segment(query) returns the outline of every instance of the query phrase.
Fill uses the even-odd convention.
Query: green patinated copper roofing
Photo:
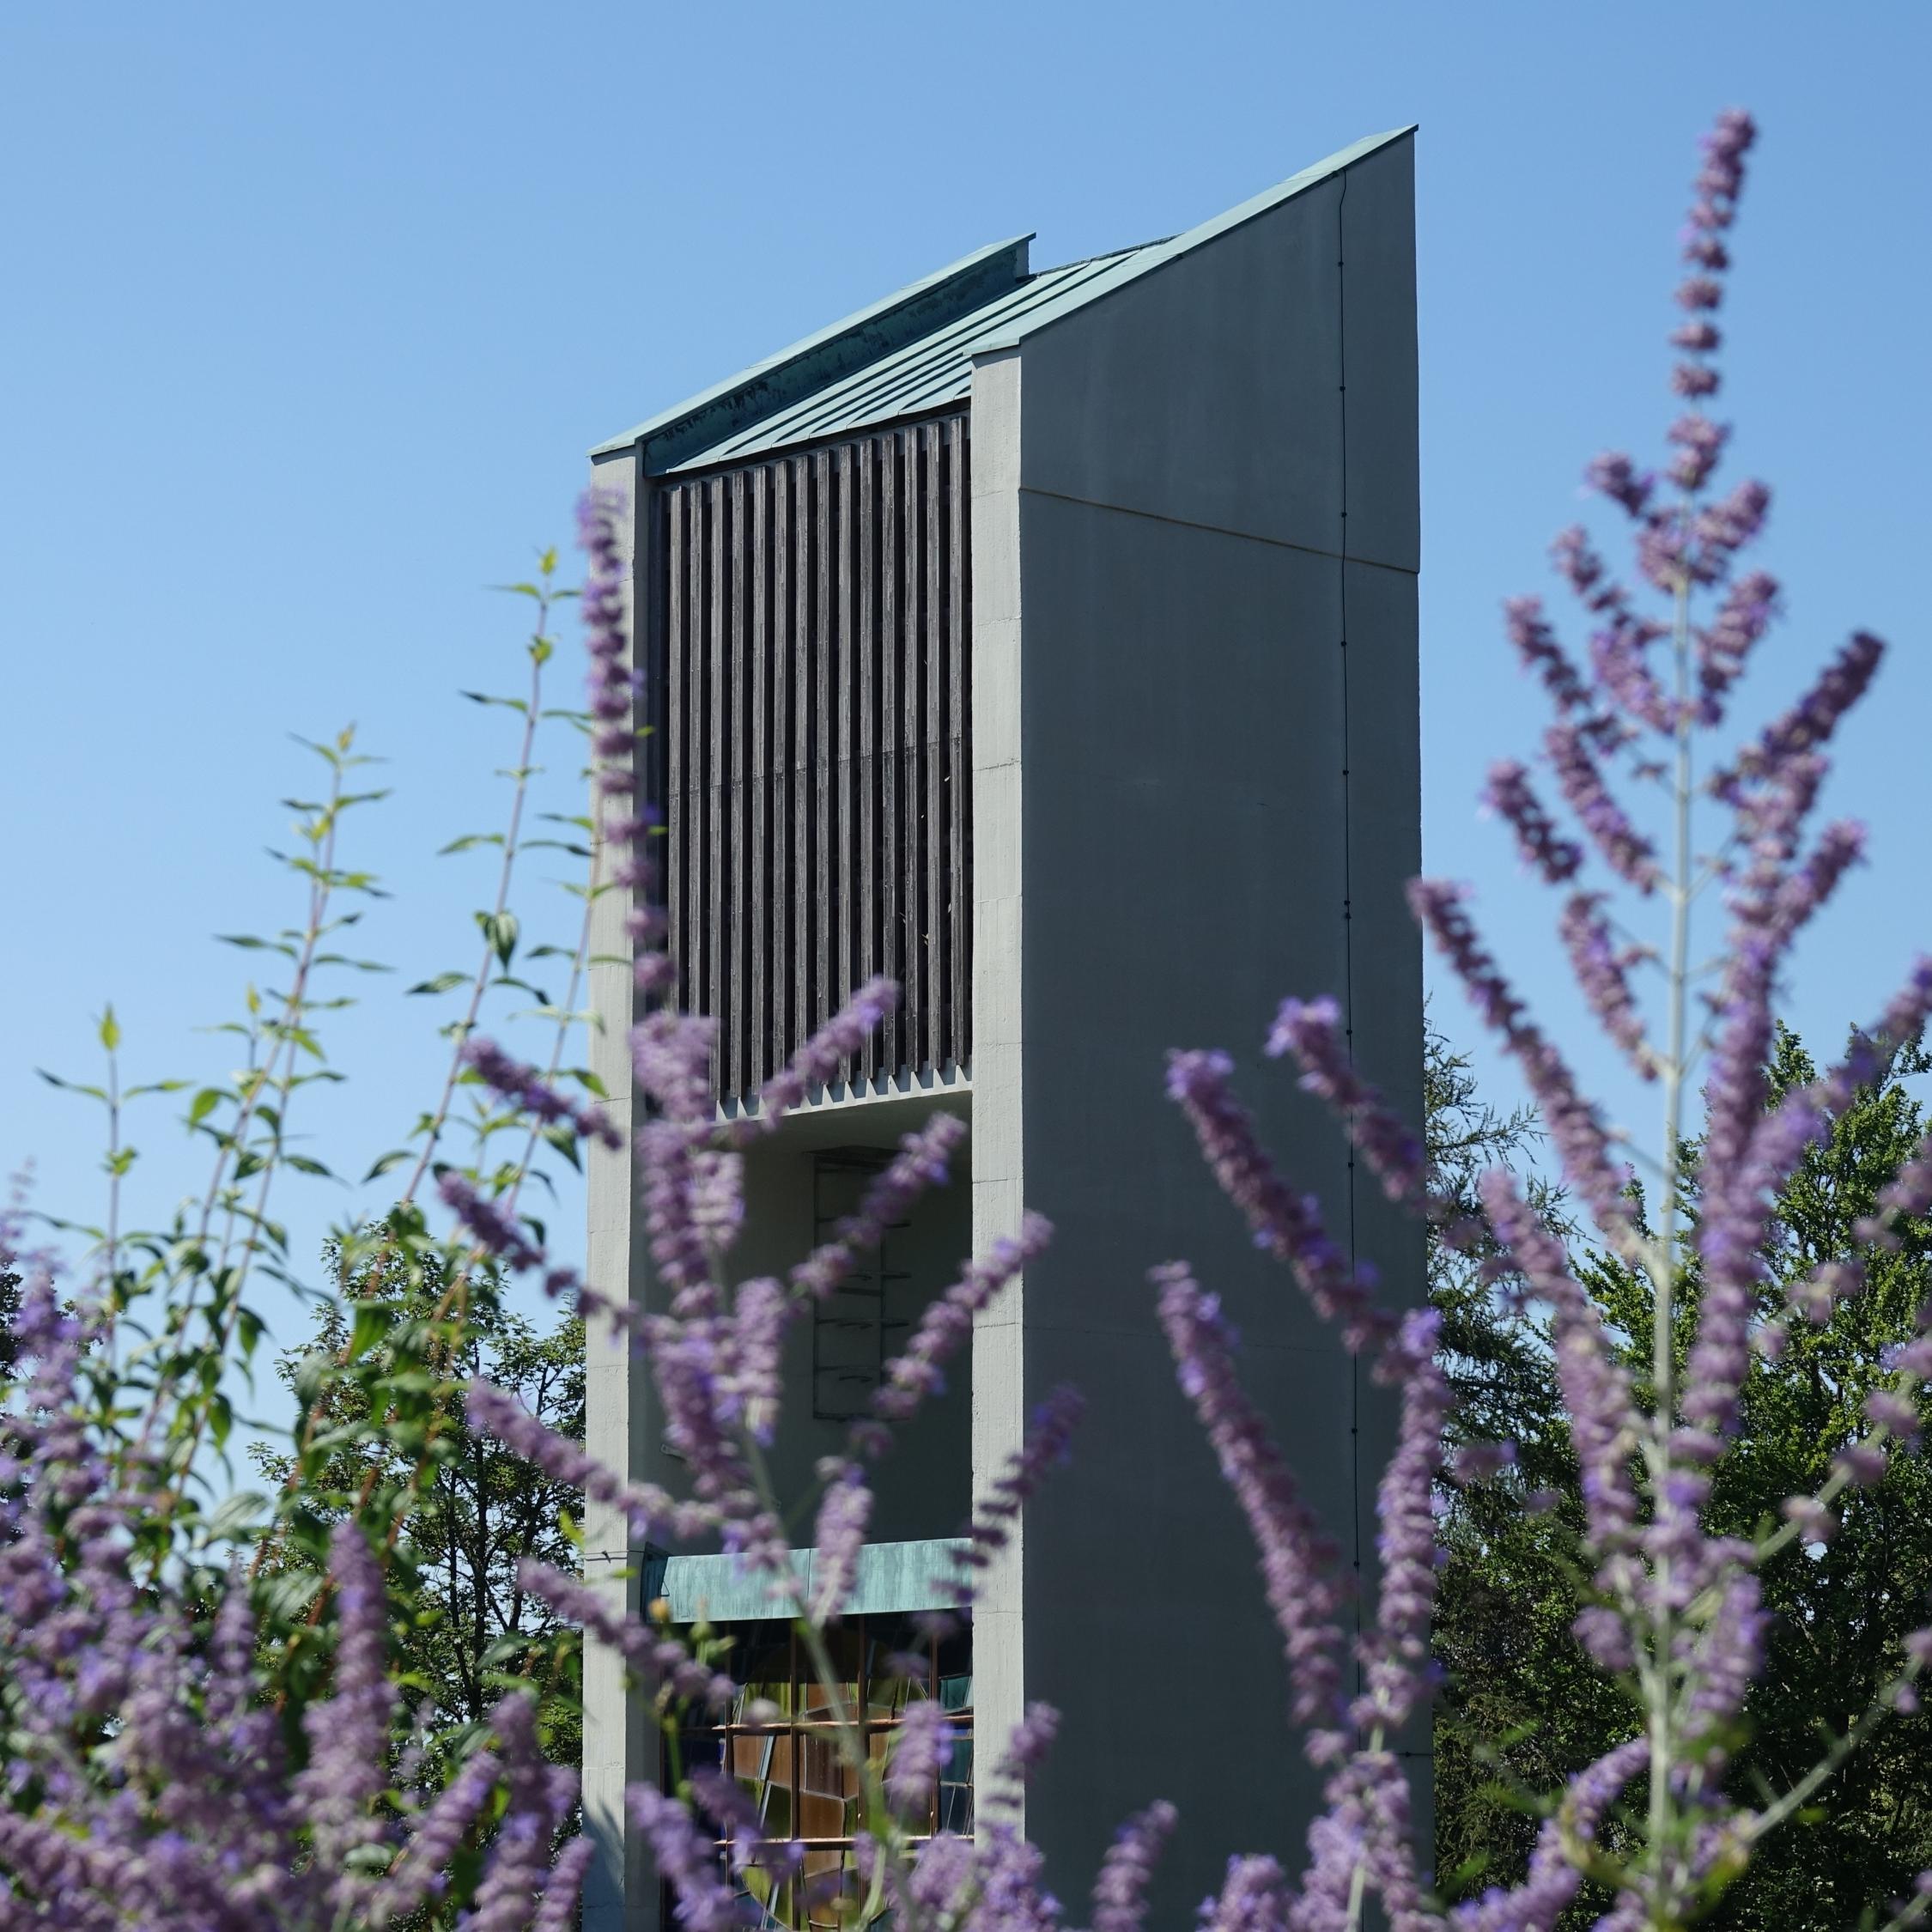
[[[1139,251],[1132,250],[1041,272],[958,319],[827,387],[671,465],[678,471],[739,460],[764,451],[843,435],[866,427],[932,410],[969,397],[975,346],[989,331],[1023,329],[1029,315],[1053,303],[1078,300],[1079,291]]]
[[[1027,280],[1030,234],[988,246],[829,326],[592,449],[593,457],[643,444],[647,468],[658,471],[680,463],[690,452],[772,415],[805,396],[900,349]]]
[[[646,1601],[668,1601],[671,1623],[686,1624],[703,1619],[716,1623],[790,1618],[791,1604],[773,1582],[732,1555],[654,1555],[647,1559],[643,1581]],[[848,1615],[902,1613],[958,1607],[963,1600],[964,1558],[970,1546],[963,1539],[869,1544],[863,1548],[855,1577],[841,1611]],[[817,1552],[801,1549],[792,1555],[801,1595],[811,1600]]]
[[[764,452],[833,438],[964,401],[969,396],[975,358],[1017,348],[1025,338],[1334,176],[1355,162],[1414,131],[1410,126],[1361,140],[1224,214],[1177,236],[1037,273],[1029,272],[1027,236],[983,249],[593,449],[595,457],[642,445],[646,470],[655,475],[743,460]]]

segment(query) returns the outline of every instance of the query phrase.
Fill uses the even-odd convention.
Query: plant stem
[[[514,769],[513,804],[506,831],[490,931],[486,932],[480,963],[472,981],[467,1009],[455,1030],[450,1061],[440,1097],[426,1130],[422,1154],[400,1200],[402,1206],[412,1202],[428,1170],[447,1119],[462,1070],[464,1045],[474,1030],[489,984],[492,961],[497,957],[494,935],[495,926],[507,910],[540,709],[544,653],[533,649],[524,725],[517,765]],[[536,640],[545,641],[550,597],[547,588],[539,598]]]
[[[1676,1397],[1674,1367],[1674,1296],[1681,1183],[1680,1160],[1689,1021],[1692,792],[1689,579],[1680,574],[1676,589],[1673,641],[1676,704],[1673,782],[1674,854],[1670,884],[1671,935],[1668,975],[1668,1048],[1663,1066],[1663,1187],[1653,1275],[1652,1410],[1649,1462],[1654,1498],[1661,1501],[1670,1480]],[[1650,1903],[1658,1923],[1673,1886],[1666,1880],[1665,1862],[1671,1817],[1670,1777],[1674,1749],[1671,1671],[1675,1631],[1668,1556],[1659,1555],[1652,1582],[1651,1668],[1646,1674],[1649,1748],[1647,1836],[1656,1891]]]

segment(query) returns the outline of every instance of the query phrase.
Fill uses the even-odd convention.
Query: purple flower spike
[[[1763,1668],[1765,1637],[1771,1619],[1761,1606],[1761,1588],[1757,1576],[1747,1572],[1734,1577],[1722,1591],[1718,1608],[1690,1654],[1687,1674],[1692,1692],[1685,1742],[1687,1748],[1697,1753],[1706,1775],[1715,1779],[1722,1774],[1728,1755],[1719,1740],[1736,1721],[1750,1685]]]
[[[1203,1902],[1200,1916],[1200,1932],[1286,1932],[1290,1923],[1285,1874],[1273,1856],[1258,1856],[1231,1857],[1220,1893]]]
[[[1649,653],[1669,635],[1666,627],[1620,607],[1607,612],[1607,621],[1590,635],[1590,663],[1601,690],[1621,713],[1661,734],[1668,735],[1675,730],[1679,708],[1668,697],[1650,666]],[[1639,543],[1639,562],[1649,579],[1668,588],[1687,567],[1681,532],[1674,519],[1659,519],[1648,525]]]
[[[1012,1787],[1024,1787],[1048,1757],[1057,1737],[1060,1716],[1054,1707],[1039,1700],[1028,1703],[1021,1718],[1010,1735],[1005,1750],[997,1763],[994,1774],[996,1782]]]
[[[1464,907],[1462,890],[1444,882],[1420,879],[1411,883],[1408,894],[1412,908],[1460,979],[1485,1021],[1503,1037],[1536,1099],[1546,1127],[1562,1158],[1564,1173],[1607,1233],[1628,1222],[1622,1197],[1626,1175],[1611,1158],[1607,1136],[1594,1109],[1581,1096],[1571,1072],[1557,1050],[1528,1017],[1526,1010],[1485,949]]]
[[[716,1526],[716,1513],[696,1504],[679,1501],[655,1485],[627,1483],[572,1439],[552,1431],[514,1398],[481,1379],[471,1382],[466,1394],[466,1413],[472,1428],[494,1437],[559,1484],[583,1490],[588,1498],[626,1516],[634,1541],[642,1544],[664,1535],[690,1541]]]
[[[1620,506],[1632,519],[1641,519],[1645,513],[1655,484],[1655,477],[1637,472],[1629,455],[1613,451],[1594,459],[1585,471],[1587,485]]]
[[[1398,1349],[1383,1379],[1400,1382],[1402,1402],[1396,1447],[1378,1485],[1376,1502],[1380,1576],[1375,1625],[1360,1648],[1366,1670],[1364,1695],[1357,1701],[1353,1721],[1364,1731],[1379,1725],[1394,1731],[1406,1722],[1425,1695],[1430,1679],[1429,1635],[1437,1577],[1434,1482],[1443,1465],[1443,1428],[1454,1399],[1447,1378],[1434,1359],[1440,1317],[1433,1309],[1414,1311],[1406,1318]]]
[[[1425,1159],[1421,1139],[1355,1071],[1338,1003],[1326,998],[1307,1002],[1290,999],[1282,1004],[1265,1048],[1271,1057],[1293,1051],[1303,1069],[1300,1085],[1324,1100],[1339,1116],[1354,1145],[1362,1151],[1390,1199],[1421,1205],[1425,1196]]]
[[[770,1129],[792,1110],[803,1104],[812,1091],[838,1078],[842,1065],[860,1052],[885,1017],[898,1005],[898,987],[889,979],[875,976],[859,989],[844,1007],[798,1049],[785,1069],[761,1089],[758,1102],[760,1127]]]
[[[829,1481],[816,1520],[813,1589],[811,1614],[821,1625],[838,1622],[855,1578],[871,1514],[873,1498],[860,1466],[856,1462],[832,1461],[821,1473]]]
[[[330,1569],[336,1587],[338,1626],[333,1693],[326,1703],[312,1707],[306,1717],[311,1760],[296,1782],[296,1797],[316,1833],[317,1856],[337,1867],[381,1834],[373,1802],[386,1783],[386,1749],[398,1699],[387,1674],[387,1602],[385,1580],[360,1524],[349,1519],[337,1524],[330,1540]]]
[[[1885,1447],[1868,1442],[1849,1444],[1834,1461],[1834,1471],[1851,1487],[1868,1487],[1883,1480],[1889,1460]]]
[[[1840,1525],[1837,1514],[1815,1497],[1789,1498],[1782,1506],[1782,1515],[1795,1526],[1801,1538],[1807,1543],[1827,1544],[1835,1535]]]
[[[944,1389],[943,1366],[971,1337],[975,1320],[1051,1241],[1051,1227],[1042,1216],[1027,1215],[1018,1239],[996,1241],[986,1259],[968,1263],[961,1279],[927,1308],[904,1351],[887,1362],[871,1408],[879,1420],[897,1423],[909,1419],[925,1399]]]
[[[1907,1399],[1889,1390],[1877,1389],[1867,1395],[1863,1406],[1867,1419],[1909,1446],[1917,1445],[1923,1427],[1917,1406]]]
[[[438,1194],[490,1257],[502,1261],[521,1273],[542,1269],[545,1256],[524,1235],[519,1224],[458,1171],[451,1169],[438,1178]]]
[[[920,1826],[930,1815],[939,1777],[951,1756],[956,1736],[943,1705],[929,1697],[909,1704],[895,1740],[885,1777],[888,1801],[900,1816]]]
[[[1291,1684],[1293,1715],[1303,1725],[1333,1725],[1338,1715],[1342,1594],[1337,1550],[1322,1531],[1235,1371],[1231,1335],[1215,1297],[1204,1294],[1182,1265],[1174,1264],[1156,1272],[1160,1320],[1175,1358],[1182,1391],[1192,1400],[1258,1549],[1265,1591],[1283,1638]]]
[[[1610,1808],[1648,1762],[1648,1739],[1640,1736],[1614,1748],[1571,1780],[1558,1811],[1539,1832],[1524,1885],[1507,1891],[1495,1886],[1478,1899],[1457,1907],[1450,1918],[1455,1932],[1550,1932],[1580,1889],[1582,1875],[1564,1851],[1564,1838],[1585,1845],[1593,1844]]]
[[[1503,817],[1516,833],[1519,851],[1525,864],[1539,872],[1546,883],[1556,885],[1573,877],[1583,864],[1583,851],[1572,841],[1561,837],[1531,785],[1527,769],[1518,761],[1501,761],[1492,767],[1484,795],[1485,802]]]
[[[1752,480],[1742,483],[1728,496],[1704,507],[1693,520],[1692,532],[1701,546],[1700,581],[1715,582],[1728,570],[1729,557],[1749,544],[1761,532],[1769,513],[1771,493],[1763,483]]]
[[[666,927],[654,894],[655,868],[652,847],[658,823],[654,808],[633,809],[637,783],[634,756],[640,680],[629,657],[628,546],[623,526],[632,507],[618,493],[592,490],[579,501],[579,540],[589,562],[580,604],[590,665],[587,691],[599,835],[609,864],[608,882],[626,894],[626,933],[634,947],[635,984],[650,998],[667,993],[675,971],[661,948]]]
[[[1595,1307],[1572,1275],[1564,1247],[1528,1206],[1509,1170],[1494,1168],[1483,1175],[1478,1186],[1498,1242],[1534,1293],[1552,1307],[1557,1364],[1583,1476],[1583,1491],[1592,1545],[1601,1556],[1625,1546],[1637,1521],[1637,1509],[1630,1463],[1635,1447],[1631,1391],[1628,1376],[1617,1364]]]
[[[1716,469],[1729,438],[1729,428],[1698,412],[1681,416],[1667,432],[1668,440],[1680,452],[1671,467],[1671,481],[1689,495],[1699,491]]]
[[[1795,760],[1828,742],[1845,713],[1862,696],[1878,667],[1886,648],[1882,641],[1869,634],[1859,631],[1844,646],[1803,698],[1768,727],[1753,744],[1745,750],[1722,782],[1730,785],[1738,778],[1771,782]]]
[[[1173,1805],[1158,1801],[1129,1820],[1118,1833],[1104,1858],[1093,1889],[1090,1932],[1141,1932],[1147,1908],[1147,1893],[1154,1868],[1178,1818]]]
[[[1594,732],[1609,729],[1607,721],[1599,720],[1595,698],[1589,685],[1556,639],[1538,598],[1526,596],[1509,600],[1504,605],[1507,632],[1525,670],[1538,674],[1555,704],[1559,716],[1574,720],[1583,728]],[[1581,530],[1570,533],[1574,540],[1571,549],[1560,554],[1571,561],[1571,581],[1587,601],[1601,574],[1601,564],[1589,550]]]
[[[861,1254],[877,1249],[887,1229],[906,1218],[926,1191],[948,1182],[951,1157],[967,1133],[964,1123],[950,1114],[937,1113],[918,1129],[904,1137],[893,1160],[868,1184],[856,1213],[839,1224],[831,1238],[792,1271],[791,1280],[795,1289],[811,1298],[822,1299],[844,1281]]]
[[[1008,1543],[1012,1526],[1053,1469],[1069,1461],[1072,1437],[1084,1408],[1084,1398],[1068,1384],[1054,1388],[1034,1413],[1021,1449],[1010,1458],[1005,1469],[976,1505],[967,1531],[969,1548],[963,1560],[969,1570],[983,1570]]]
[[[1188,1115],[1205,1157],[1228,1198],[1246,1214],[1258,1244],[1290,1265],[1303,1291],[1323,1319],[1340,1321],[1345,1347],[1356,1353],[1383,1346],[1394,1333],[1394,1319],[1376,1303],[1368,1271],[1351,1262],[1325,1231],[1315,1200],[1294,1194],[1283,1182],[1260,1143],[1251,1118],[1230,1091],[1231,1063],[1224,1054],[1196,1051],[1169,1054],[1167,1091]]]
[[[1629,981],[1629,969],[1642,956],[1633,949],[1616,946],[1601,911],[1605,902],[1601,894],[1587,893],[1571,896],[1559,921],[1559,929],[1575,978],[1601,1024],[1643,1078],[1654,1079],[1656,1069]]]
[[[647,1785],[634,1784],[626,1789],[626,1801],[636,1825],[650,1845],[659,1874],[670,1883],[675,1894],[677,1923],[690,1932],[732,1932],[742,1924],[734,1893],[718,1868],[709,1834],[700,1830],[689,1811],[679,1801]]]
[[[517,1577],[522,1587],[550,1606],[563,1620],[581,1625],[587,1633],[619,1653],[648,1685],[668,1685],[679,1697],[714,1709],[727,1708],[738,1688],[728,1676],[697,1662],[674,1637],[615,1607],[602,1591],[554,1567],[526,1558],[518,1565]]]
[[[566,1124],[582,1139],[595,1139],[613,1151],[623,1149],[623,1136],[600,1109],[582,1106],[554,1089],[535,1068],[514,1060],[490,1040],[477,1036],[464,1043],[463,1057],[488,1086],[526,1114],[546,1124]]]
[[[597,1849],[597,1840],[581,1834],[568,1843],[557,1855],[536,1914],[531,1923],[531,1932],[574,1932],[579,1919],[579,1900]]]
[[[1546,732],[1545,747],[1564,797],[1601,854],[1619,877],[1642,894],[1649,896],[1661,878],[1654,845],[1637,832],[1610,793],[1581,732],[1559,724]]]
[[[1510,1440],[1494,1442],[1472,1442],[1461,1446],[1453,1460],[1452,1469],[1457,1482],[1467,1484],[1492,1480],[1505,1468],[1515,1467],[1518,1458],[1517,1445]]]
[[[1752,650],[1765,634],[1776,614],[1779,586],[1776,579],[1763,572],[1753,572],[1735,580],[1712,622],[1697,635],[1701,723],[1713,727],[1722,720],[1724,698],[1741,673]]]

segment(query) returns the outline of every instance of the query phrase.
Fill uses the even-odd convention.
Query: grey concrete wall
[[[1024,690],[1020,477],[1023,418],[1022,357],[1014,352],[977,364],[973,378],[971,528],[974,633],[972,641],[974,899],[972,1233],[975,1253],[1017,1233],[1025,1210],[1024,958],[1022,723]],[[1020,1719],[1029,1694],[1020,1589],[1028,1527],[1023,1519],[1000,1557],[980,1578],[974,1617],[975,1730],[982,1765]],[[984,1489],[1021,1444],[1028,1411],[1025,1358],[1028,1282],[1021,1278],[976,1319],[973,1348],[972,1470],[975,1492]]]
[[[841,1107],[797,1119],[747,1154],[745,1230],[732,1259],[734,1279],[784,1274],[810,1251],[814,1236],[813,1166],[817,1151],[837,1147],[887,1149],[931,1109],[924,1101]],[[970,1508],[970,1357],[955,1362],[945,1392],[896,1434],[892,1452],[877,1467],[871,1537],[882,1542],[944,1538],[957,1534]],[[949,1184],[924,1196],[905,1227],[888,1237],[892,1270],[907,1277],[885,1285],[889,1352],[902,1346],[920,1313],[955,1280],[972,1249],[967,1157],[963,1150]],[[819,1458],[841,1452],[848,1431],[845,1423],[813,1419],[811,1323],[808,1316],[795,1324],[787,1344],[784,1399],[770,1458],[775,1483],[789,1507],[809,1496]],[[810,1512],[795,1517],[794,1543],[810,1542]]]
[[[1339,1132],[1259,1048],[1279,999],[1330,992],[1346,1000],[1358,1058],[1413,1118],[1420,1118],[1420,951],[1400,896],[1419,860],[1413,575],[1417,556],[1411,144],[1405,141],[1043,331],[975,391],[976,748],[981,942],[975,1054],[975,1235],[1001,1231],[1021,1194],[1060,1230],[1001,1330],[982,1331],[975,1365],[975,1480],[986,1482],[1031,1405],[1063,1378],[1088,1396],[1084,1447],[1031,1512],[1018,1576],[979,1626],[981,1729],[994,1737],[995,1680],[1062,1707],[1062,1744],[1029,1799],[1028,1825],[1063,1896],[1078,1896],[1120,1820],[1163,1794],[1184,1814],[1154,1919],[1173,1923],[1217,1882],[1230,1852],[1267,1849],[1297,1864],[1317,1784],[1285,1722],[1285,1674],[1246,1531],[1177,1386],[1155,1319],[1148,1267],[1185,1255],[1243,1332],[1243,1375],[1349,1558],[1372,1557],[1369,1510],[1390,1415],[1218,1194],[1161,1082],[1168,1046],[1226,1046],[1284,1170],[1322,1200],[1336,1236],[1377,1261],[1396,1300],[1420,1297],[1422,1245],[1354,1176]],[[1018,717],[993,712],[988,681],[1012,677]]]
[[[659,1887],[645,1880],[645,1848],[623,1804],[625,1784],[656,1777],[656,1730],[625,1694],[622,1659],[602,1645],[586,1640],[584,1662],[583,1798],[586,1828],[599,1848],[584,1892],[584,1932],[656,1932]],[[592,1288],[616,1299],[637,1291],[644,1248],[627,1146],[635,1112],[629,1044],[633,993],[623,895],[610,890],[592,902],[589,970],[592,1006],[599,1018],[589,1043],[589,1061],[611,1097],[608,1110],[625,1136],[626,1151],[611,1151],[594,1143],[586,1148],[587,1212],[586,1279]],[[627,1340],[602,1322],[592,1322],[586,1338],[586,1446],[603,1464],[635,1479],[644,1474],[650,1433],[648,1388],[634,1372]],[[641,1589],[624,1522],[593,1503],[586,1508],[586,1572],[629,1616],[641,1613]],[[637,504],[635,452],[625,451],[593,464],[592,487],[622,494]],[[629,521],[635,583],[641,519],[634,513]]]

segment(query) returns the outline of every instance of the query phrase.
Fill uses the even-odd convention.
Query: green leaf
[[[97,1086],[73,1083],[42,1069],[35,1068],[39,1077],[55,1088],[76,1093],[106,1102],[107,1097],[104,1090]]]
[[[287,1164],[299,1172],[331,1179],[337,1178],[325,1163],[312,1157],[299,1153],[290,1152],[283,1156]]]
[[[243,1306],[236,1310],[237,1336],[239,1346],[245,1359],[252,1357],[265,1330],[265,1326],[261,1317],[252,1309]]]
[[[504,842],[503,835],[497,833],[465,835],[453,841],[439,850],[438,856],[451,855],[483,845],[501,846]]]
[[[198,1091],[191,1103],[186,1117],[189,1127],[193,1127],[207,1118],[228,1096],[224,1090],[207,1086]]]
[[[111,1003],[105,1007],[99,1026],[99,1041],[103,1048],[111,1053],[116,1050],[120,1043],[121,1032]]]
[[[424,994],[439,995],[465,981],[471,975],[459,972],[451,971],[440,974],[408,989],[408,993],[411,995]]]
[[[380,1157],[372,1166],[363,1178],[363,1184],[368,1184],[410,1158],[407,1150],[393,1150]]]
[[[362,1303],[355,1305],[354,1322],[345,1356],[348,1360],[357,1359],[385,1338],[392,1324],[396,1312],[392,1307],[379,1303]]]
[[[257,1492],[243,1491],[229,1494],[207,1519],[204,1528],[210,1540],[228,1540],[258,1522],[268,1514],[269,1498]]]
[[[515,915],[507,910],[500,913],[478,913],[476,916],[487,944],[491,947],[502,966],[507,968],[516,949],[519,929]]]

